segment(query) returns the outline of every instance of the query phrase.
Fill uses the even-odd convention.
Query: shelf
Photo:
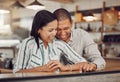
[[[101,32],[89,31],[86,32],[91,33],[101,33]]]
[[[103,44],[120,44],[120,42],[103,42]]]
[[[120,61],[120,57],[102,57],[105,59],[119,59]]]
[[[120,31],[105,31],[102,33],[107,33],[114,34],[112,33],[116,34],[120,34]]]
[[[91,21],[88,22],[83,20],[84,21],[78,22],[74,22],[77,23],[90,23],[97,22],[101,22],[101,20],[97,20]]]
[[[94,41],[98,44],[99,48],[99,49],[101,52],[102,56],[107,56],[103,58],[112,59],[120,59],[120,57],[116,57],[119,56],[120,56],[120,45],[119,47],[120,43],[120,36],[119,38],[120,34],[120,28],[119,30],[120,26],[120,19],[119,19],[116,25],[112,26],[109,26],[114,24],[112,24],[104,25],[107,24],[104,20],[103,21],[101,20],[96,20],[88,22],[87,21],[75,22],[76,27],[79,28],[79,26],[82,30],[83,29],[89,33],[92,37]],[[103,6],[101,14],[103,14],[102,18],[101,19],[104,19],[105,17],[104,15],[106,10],[105,9],[105,5],[103,2]],[[113,54],[113,51],[110,51],[110,49],[112,49],[113,47],[116,51],[115,50],[114,53],[115,55],[111,55],[109,54]],[[107,21],[109,21],[108,19]],[[107,53],[108,55],[106,55]]]

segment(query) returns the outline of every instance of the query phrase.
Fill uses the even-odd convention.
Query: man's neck
[[[64,41],[67,43],[71,40],[70,39],[69,37],[67,40]]]

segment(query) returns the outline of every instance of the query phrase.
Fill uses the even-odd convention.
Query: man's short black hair
[[[72,21],[71,16],[69,12],[65,9],[64,8],[60,8],[58,9],[53,12],[56,16],[58,21],[65,20],[65,19],[69,19],[71,23]]]

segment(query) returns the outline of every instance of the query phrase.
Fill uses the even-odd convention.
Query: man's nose
[[[65,31],[63,30],[61,30],[61,34],[65,34]]]

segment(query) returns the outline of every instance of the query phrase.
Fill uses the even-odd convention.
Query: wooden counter
[[[74,72],[63,72],[57,73],[53,72],[49,72],[45,73],[47,72],[30,73],[24,73],[8,74],[0,74],[0,82],[35,82],[33,81],[38,82],[120,82],[120,71],[118,70],[114,71],[104,71],[84,73]]]
[[[120,70],[120,59],[107,58],[105,58],[106,62],[106,68],[104,70],[109,71],[112,70],[110,71],[115,70]]]
[[[120,59],[107,58],[105,58],[106,64],[106,68],[102,71],[109,71],[116,70],[120,70]],[[3,73],[12,73],[12,70],[0,68],[0,72]]]
[[[118,59],[119,60],[113,59],[105,59],[107,64],[105,69],[101,71],[92,72],[82,73],[77,72],[79,71],[69,72],[59,72],[61,73],[57,72],[39,72],[23,73],[17,73],[13,74],[12,71],[13,70],[4,69],[0,69],[1,72],[0,77],[0,82],[34,82],[32,81],[39,82],[102,82],[100,81],[105,82],[120,82],[120,60]]]

